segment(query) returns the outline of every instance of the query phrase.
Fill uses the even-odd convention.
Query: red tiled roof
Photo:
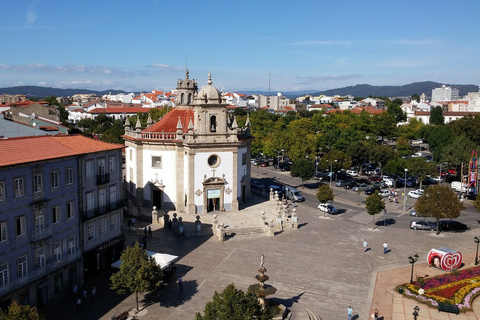
[[[144,113],[148,113],[149,111],[150,110],[155,108],[130,107],[128,108],[96,108],[89,111],[88,113],[93,114],[120,114],[124,113],[129,114]]]
[[[52,126],[40,126],[39,128],[44,131],[58,131],[59,129],[58,127]]]
[[[177,126],[179,118],[182,124],[184,133],[188,130],[188,126],[191,118],[194,125],[194,113],[193,109],[189,108],[181,109],[174,109],[169,112],[159,121],[148,128],[142,131],[145,132],[155,132],[162,133],[160,132],[172,133],[177,131]]]
[[[288,111],[295,111],[295,109],[291,106],[285,106],[284,109]]]
[[[75,156],[91,153],[104,151],[115,150],[124,148],[124,145],[107,143],[89,138],[79,135],[48,135],[46,136],[24,137],[12,138],[0,140],[0,167],[19,164]]]
[[[225,108],[230,109],[234,109],[238,107],[234,105],[233,105],[229,105]]]

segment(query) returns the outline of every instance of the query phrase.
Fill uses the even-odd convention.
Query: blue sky
[[[442,83],[479,85],[480,79],[480,1],[415,0],[393,1],[366,0],[256,1],[136,0],[99,0],[62,1],[58,0],[16,1],[5,0],[0,2],[0,33],[3,45],[0,55],[0,87],[23,85],[36,85],[63,88],[82,88],[98,90],[117,89],[128,91],[170,90],[175,88],[177,79],[184,78],[187,65],[190,72],[190,77],[198,80],[199,86],[205,85],[210,71],[215,87],[226,91],[259,90],[268,91],[270,74],[271,93],[304,90],[316,91],[359,84],[384,85],[403,85],[418,81],[436,81]]]

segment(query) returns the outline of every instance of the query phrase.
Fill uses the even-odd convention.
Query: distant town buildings
[[[447,87],[444,85],[440,88],[436,88],[432,90],[432,97],[431,101],[434,102],[455,101],[460,99],[459,94],[459,90],[455,88]]]

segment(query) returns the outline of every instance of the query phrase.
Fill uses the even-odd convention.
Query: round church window
[[[208,159],[208,165],[211,167],[218,167],[220,163],[220,158],[216,155],[211,155]]]

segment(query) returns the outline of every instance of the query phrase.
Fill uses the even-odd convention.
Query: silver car
[[[414,230],[432,230],[432,231],[436,230],[436,224],[432,222],[421,220],[412,220],[410,223],[410,228]]]
[[[366,184],[360,184],[355,186],[351,189],[354,191],[364,191],[370,187]]]

